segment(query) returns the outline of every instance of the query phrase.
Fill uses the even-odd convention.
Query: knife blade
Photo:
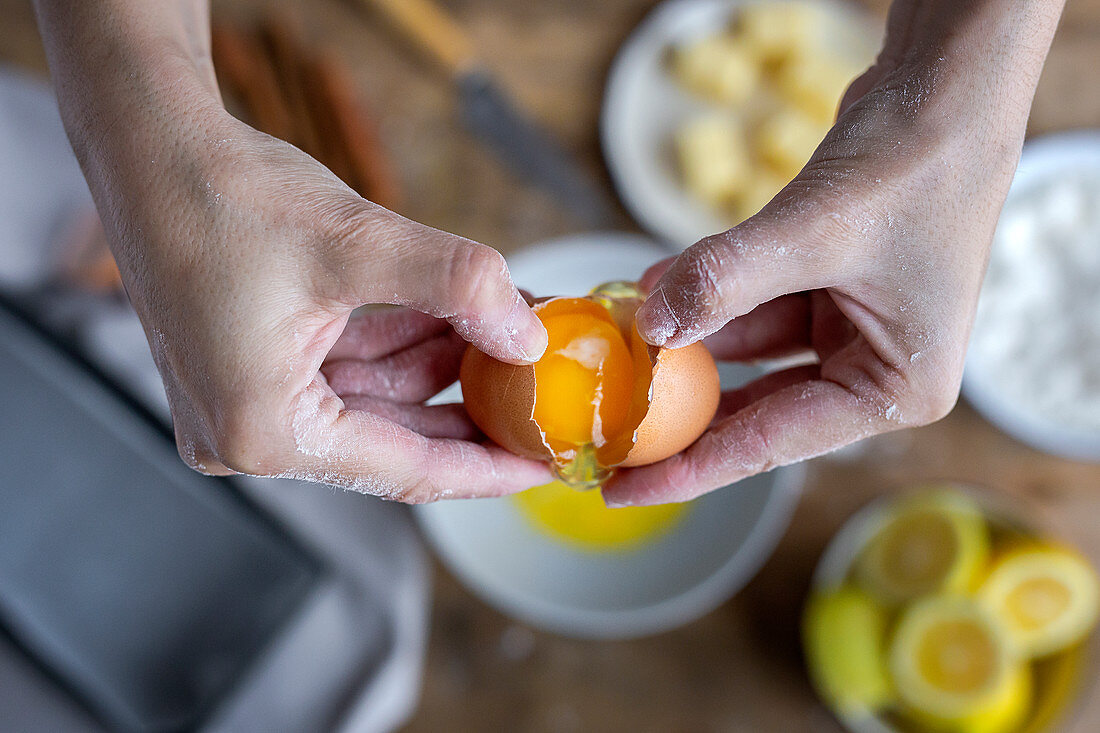
[[[606,226],[614,222],[615,208],[605,189],[575,162],[550,134],[521,112],[495,84],[486,72],[474,70],[457,77],[462,119],[467,129],[492,149],[517,174],[554,195],[576,218],[593,227]]]
[[[520,110],[494,82],[485,67],[479,63],[473,42],[455,20],[433,0],[359,0],[386,15],[390,22],[451,77],[458,90],[460,113],[466,128],[490,148],[518,175],[552,194],[579,220],[592,227],[605,227],[617,223],[618,210],[606,189],[574,161],[553,137]]]

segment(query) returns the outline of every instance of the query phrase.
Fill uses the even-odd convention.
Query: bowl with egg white
[[[1015,438],[1041,451],[1077,460],[1100,462],[1100,193],[1100,130],[1057,133],[1027,142],[995,232],[989,266],[982,289],[963,378],[963,397],[993,424]]]
[[[770,555],[789,522],[800,493],[803,472],[797,467],[785,467],[748,479],[685,503],[642,507],[606,508],[598,489],[583,491],[555,482],[508,497],[439,502],[412,508],[426,539],[449,570],[484,601],[520,621],[563,635],[582,638],[629,638],[661,632],[690,622],[719,606],[750,580]],[[581,296],[599,284],[614,280],[636,281],[649,266],[668,255],[668,250],[637,234],[582,234],[533,246],[507,258],[516,285],[538,295]],[[755,378],[761,371],[755,366],[719,364],[721,383],[727,389]],[[462,401],[459,384],[434,398],[436,403]]]

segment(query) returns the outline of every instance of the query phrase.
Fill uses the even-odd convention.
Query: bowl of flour
[[[1075,131],[1035,139],[1026,145],[996,230],[989,268],[983,286],[963,379],[963,395],[981,414],[1010,435],[1040,450],[1078,460],[1100,461],[1100,131]]]

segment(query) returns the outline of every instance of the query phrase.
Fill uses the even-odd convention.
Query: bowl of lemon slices
[[[819,562],[803,617],[803,644],[810,676],[819,696],[851,731],[948,731],[954,733],[1010,733],[1048,730],[1062,719],[1079,693],[1100,610],[1100,580],[1091,562],[1076,550],[1046,538],[990,496],[965,487],[939,483],[873,502],[851,518],[834,538]]]

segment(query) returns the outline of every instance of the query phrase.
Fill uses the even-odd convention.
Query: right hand
[[[679,256],[653,267],[643,279],[651,294],[636,315],[639,332],[650,344],[676,349],[704,339],[719,360],[751,361],[810,349],[817,363],[775,372],[725,395],[711,428],[685,451],[653,465],[620,471],[603,490],[605,501],[616,506],[683,501],[772,468],[813,457],[871,435],[928,423],[947,415],[957,397],[969,335],[994,229],[1020,153],[1030,102],[1061,5],[1056,0],[1022,4],[1001,0],[900,0],[892,7],[887,43],[875,66],[854,82],[842,104],[842,114],[802,172],[757,215],[728,231],[702,239]]]

